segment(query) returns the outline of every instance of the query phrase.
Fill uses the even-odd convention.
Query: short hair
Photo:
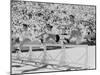
[[[69,15],[69,17],[74,19],[76,17],[73,15]]]
[[[45,25],[51,29],[54,27],[49,24]]]

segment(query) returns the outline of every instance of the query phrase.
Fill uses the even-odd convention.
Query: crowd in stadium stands
[[[75,43],[76,41],[76,44],[83,40],[85,41],[82,41],[87,43],[85,44],[95,45],[96,39],[96,26],[95,19],[96,21],[95,14],[95,7],[93,6],[87,6],[81,5],[83,6],[77,5],[60,4],[48,3],[35,2],[19,1],[13,1],[11,5],[11,34],[12,42],[15,43],[21,43],[19,42],[26,38],[30,39],[32,41],[36,39],[40,39],[43,44],[44,40],[45,37],[46,41],[47,41],[51,39],[58,43],[61,38],[61,34],[64,38],[63,37],[64,41],[65,44],[70,43],[76,38]]]

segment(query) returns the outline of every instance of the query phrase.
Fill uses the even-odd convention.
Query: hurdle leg
[[[31,61],[32,61],[32,46],[29,46],[29,55],[28,60]]]
[[[88,66],[88,45],[86,45],[85,49],[87,50],[85,51],[86,53],[85,59],[84,68],[86,68],[87,70]]]
[[[17,60],[21,60],[21,56],[20,58],[21,53],[21,49],[19,47],[19,50],[17,52]]]
[[[41,62],[44,64],[47,64],[47,58],[46,60],[47,56],[46,45],[44,45],[43,56],[43,58]]]

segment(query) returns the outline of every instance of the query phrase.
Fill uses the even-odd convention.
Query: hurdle
[[[28,62],[32,62],[32,63],[40,63],[40,64],[44,64],[44,65],[55,65],[55,66],[59,66],[59,67],[76,68],[72,66],[69,66],[69,65],[71,62],[70,63],[68,63],[65,61],[67,55],[66,55],[66,47],[84,47],[86,51],[85,51],[85,61],[84,64],[81,65],[84,65],[84,67],[83,68],[88,68],[88,45],[65,45],[65,44],[63,44],[63,38],[61,39],[61,43],[60,44],[46,44],[46,43],[43,43],[43,44],[24,44],[23,47],[29,47],[29,51],[28,54],[29,54],[28,58],[27,58],[28,60],[23,60],[23,58],[22,57],[20,57],[20,54],[21,54],[21,50],[19,50],[19,52],[17,53],[17,58],[18,60],[22,60],[22,61],[28,61]],[[61,50],[59,55],[61,55],[60,59],[59,64],[52,64],[48,62],[48,59],[47,59],[48,53],[47,53],[47,46],[61,46]],[[39,62],[38,61],[35,61],[36,59],[35,58],[32,58],[32,53],[33,52],[32,49],[33,47],[40,47],[43,48],[43,56],[42,56],[42,59]],[[80,59],[84,56],[81,56]],[[51,60],[56,61],[54,59]],[[75,62],[72,62],[72,63],[75,63]],[[50,61],[50,60],[49,60]],[[76,64],[77,64],[77,63]]]

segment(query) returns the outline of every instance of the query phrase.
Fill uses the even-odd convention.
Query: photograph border
[[[19,0],[10,0],[10,74],[13,75],[20,75],[21,73],[17,74],[12,74],[12,58],[11,45],[11,27],[12,17],[11,19],[12,15],[11,10],[12,12],[11,7],[11,2],[14,1],[22,1],[29,2],[42,3],[47,3],[51,4],[49,3],[54,4],[59,4],[72,5],[86,6],[94,6],[95,8],[95,18],[96,22],[95,20],[96,32],[96,37],[95,35],[96,39],[95,52],[95,68],[91,69],[77,70],[68,71],[64,70],[59,71],[55,71],[41,72],[27,73],[23,73],[24,74],[35,74],[44,73],[48,73],[61,72],[67,72],[78,71],[82,71],[95,70],[97,69],[97,24],[96,26],[97,22],[97,6],[96,5],[92,5],[80,4],[75,4],[67,3],[63,3],[49,2],[35,1]]]

